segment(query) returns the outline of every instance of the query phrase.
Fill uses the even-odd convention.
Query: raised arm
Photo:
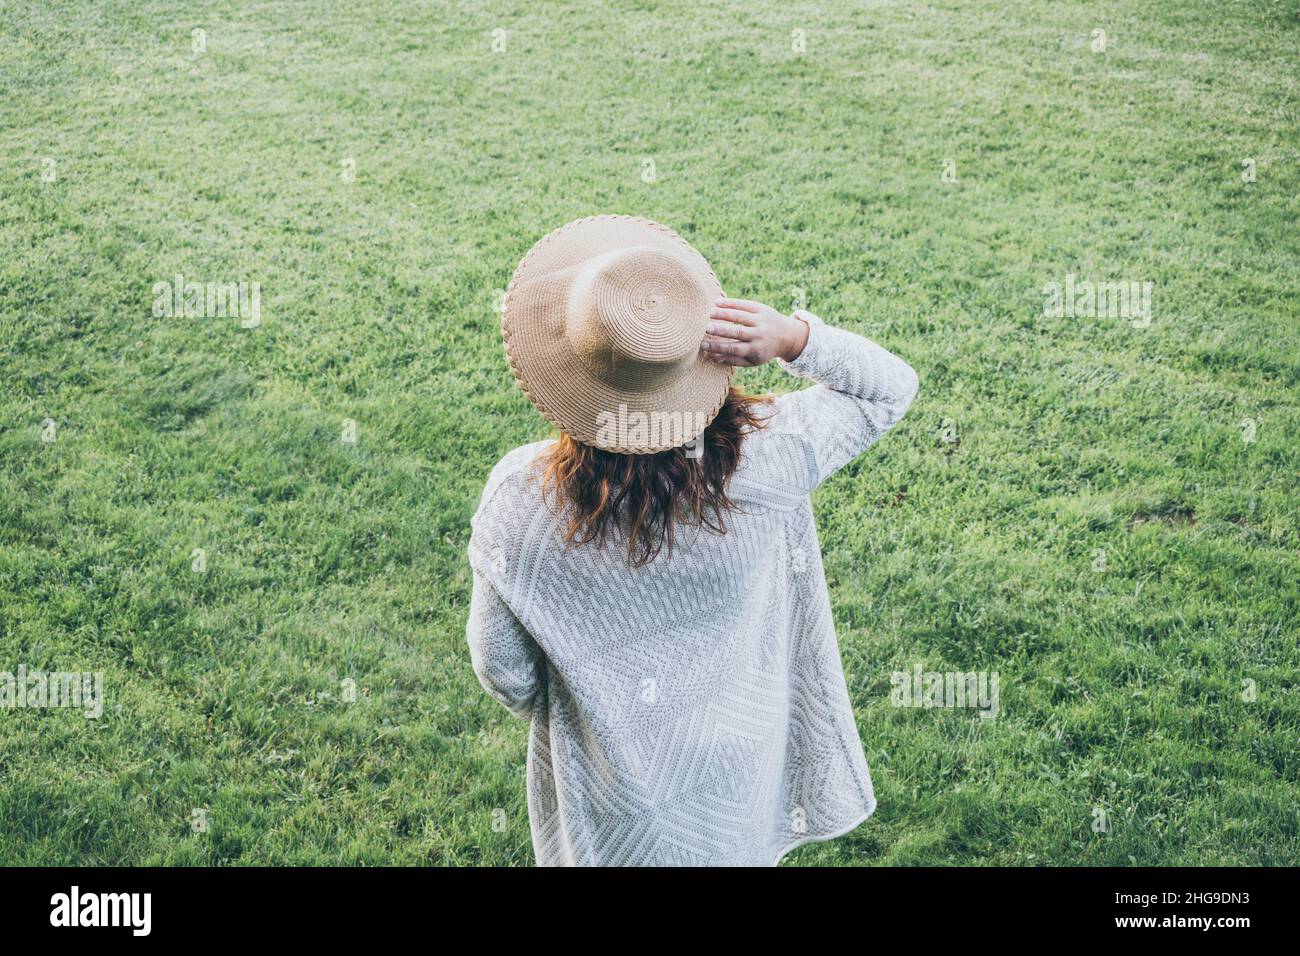
[[[865,337],[826,325],[819,317],[802,310],[786,317],[757,302],[723,299],[714,310],[702,350],[712,358],[735,365],[758,365],[776,357],[789,373],[816,381],[814,387],[781,396],[768,427],[798,436],[809,453],[809,473],[804,483],[808,491],[863,452],[901,419],[917,391],[917,375],[906,362]]]

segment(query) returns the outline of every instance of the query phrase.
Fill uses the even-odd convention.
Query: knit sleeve
[[[806,492],[812,489],[859,455],[899,421],[914,398],[918,385],[917,374],[908,364],[873,341],[852,332],[827,325],[815,315],[802,311],[794,313],[809,324],[808,342],[800,356],[794,362],[779,361],[787,372],[817,382],[813,387],[778,397],[777,409],[769,427],[800,437],[807,462]]]
[[[487,577],[475,569],[467,627],[467,635],[474,672],[484,689],[515,716],[525,720],[531,717],[534,700],[543,687],[544,659],[540,649],[503,600]]]

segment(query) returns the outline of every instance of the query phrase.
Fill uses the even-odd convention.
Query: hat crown
[[[569,294],[565,331],[577,357],[597,378],[614,387],[635,390],[653,390],[677,379],[695,364],[707,321],[710,302],[708,291],[698,274],[679,256],[664,249],[635,245],[595,256],[579,266]]]

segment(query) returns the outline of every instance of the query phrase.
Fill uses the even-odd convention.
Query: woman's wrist
[[[808,340],[810,328],[808,322],[797,314],[787,316],[790,328],[779,357],[786,362],[795,362],[803,352]]]

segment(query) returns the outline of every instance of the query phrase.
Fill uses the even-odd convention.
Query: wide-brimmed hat
[[[514,376],[532,403],[552,424],[578,442],[625,454],[648,454],[684,445],[700,436],[718,412],[728,392],[733,368],[709,361],[699,352],[712,307],[723,290],[705,258],[672,229],[641,217],[602,215],[573,221],[539,240],[519,264],[508,286],[502,316],[505,347]]]

